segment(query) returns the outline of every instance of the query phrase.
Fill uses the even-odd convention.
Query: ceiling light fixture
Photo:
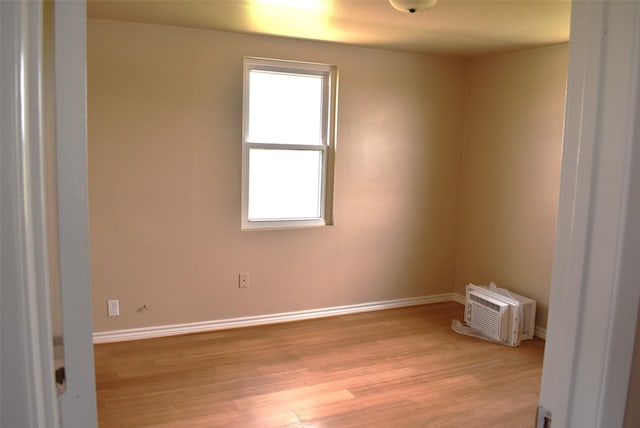
[[[397,10],[413,14],[417,11],[424,10],[431,8],[436,4],[437,0],[389,0],[389,3]]]

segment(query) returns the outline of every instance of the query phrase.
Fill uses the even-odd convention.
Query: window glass
[[[248,217],[250,221],[278,219],[321,218],[321,187],[322,165],[322,152],[314,150],[273,150],[251,149],[249,157],[249,198]]]
[[[251,70],[250,75],[248,142],[282,144],[309,144],[313,145],[322,144],[322,112],[323,80],[322,76],[299,75],[258,70]]]

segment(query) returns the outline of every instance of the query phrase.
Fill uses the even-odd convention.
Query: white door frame
[[[640,294],[640,263],[636,260],[640,250],[640,157],[635,142],[640,131],[640,119],[638,83],[640,64],[640,5],[636,2],[606,1],[577,1],[573,4],[566,117],[558,224],[550,301],[549,326],[545,353],[540,403],[551,415],[551,427],[623,427]]]
[[[1,226],[1,350],[0,426],[27,428],[48,427],[90,428],[97,426],[92,340],[87,207],[86,116],[85,68],[86,64],[86,10],[84,1],[54,0],[54,16],[56,117],[58,227],[65,363],[67,383],[66,392],[58,397],[55,388],[49,290],[47,240],[47,226],[42,126],[43,30],[43,9],[41,0],[0,1],[0,106]]]
[[[55,86],[57,173],[58,238],[60,266],[60,284],[63,325],[65,366],[68,390],[60,397],[60,407],[63,427],[96,427],[97,415],[92,334],[92,311],[89,248],[86,108],[86,2],[76,0],[55,0],[54,6]]]
[[[1,181],[0,234],[1,238],[0,337],[0,399],[0,426],[32,428],[57,425],[58,415],[54,376],[53,347],[50,318],[46,232],[45,196],[42,139],[41,88],[42,64],[42,9],[39,3],[0,1],[0,155]]]

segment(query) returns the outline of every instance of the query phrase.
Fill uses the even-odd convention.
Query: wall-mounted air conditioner
[[[534,337],[536,301],[503,289],[499,289],[494,286],[491,288],[470,284],[466,287],[465,312],[465,322],[468,326],[481,332],[490,339],[512,346],[517,346],[521,340],[530,340]]]

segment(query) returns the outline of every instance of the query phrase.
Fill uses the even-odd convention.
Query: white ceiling
[[[89,18],[121,20],[205,29],[263,34],[343,43],[412,52],[471,57],[566,42],[569,40],[570,0],[441,0],[431,9],[410,14],[397,11],[385,0],[88,0],[87,10]]]

